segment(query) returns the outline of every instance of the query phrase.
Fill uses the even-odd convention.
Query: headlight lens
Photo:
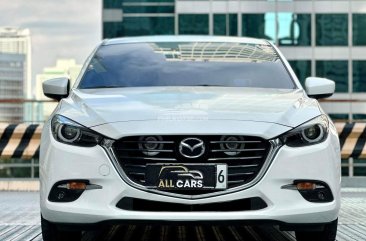
[[[69,119],[60,115],[55,115],[51,122],[51,128],[53,136],[57,141],[67,144],[88,147],[95,146],[101,142],[103,138],[101,135],[85,127]]]
[[[286,133],[282,136],[280,138],[284,144],[293,147],[297,147],[311,145],[319,143],[323,141],[327,138],[328,134],[329,121],[326,115],[322,115],[317,117]]]

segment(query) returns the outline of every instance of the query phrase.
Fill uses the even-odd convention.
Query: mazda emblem
[[[181,155],[187,158],[197,158],[201,156],[205,153],[205,147],[204,143],[201,139],[195,138],[186,138],[182,140],[179,145],[179,151]]]

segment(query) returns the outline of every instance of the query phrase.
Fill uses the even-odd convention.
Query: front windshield
[[[273,88],[292,89],[296,87],[276,52],[270,45],[258,44],[224,42],[220,43],[216,42],[156,42],[154,43],[134,43],[116,44],[101,46],[97,51],[87,67],[78,87],[79,89],[130,87],[165,86],[215,86],[238,87]]]

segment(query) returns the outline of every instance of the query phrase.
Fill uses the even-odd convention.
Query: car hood
[[[87,89],[74,89],[69,98],[63,100],[59,106],[57,113],[69,118],[87,127],[91,127],[109,123],[122,122],[157,120],[167,121],[204,120],[230,120],[274,123],[289,127],[295,127],[321,114],[317,101],[306,96],[302,90],[251,88],[211,87],[133,87],[131,88]]]

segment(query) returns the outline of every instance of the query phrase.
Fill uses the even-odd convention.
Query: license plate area
[[[227,188],[227,164],[176,164],[178,163],[166,164],[157,163],[155,164],[148,164],[146,167],[146,187],[153,189],[164,190],[196,190],[225,189]]]

